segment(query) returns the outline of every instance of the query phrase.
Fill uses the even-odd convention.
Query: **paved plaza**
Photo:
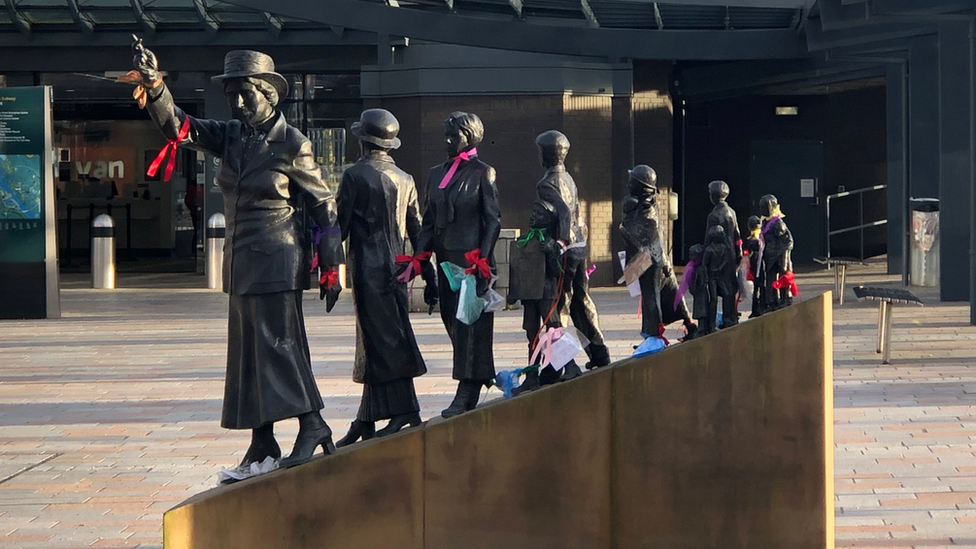
[[[219,468],[236,464],[248,443],[248,433],[220,429],[227,299],[219,292],[197,289],[204,279],[193,275],[134,275],[121,278],[119,291],[92,291],[83,277],[64,280],[62,321],[0,321],[0,548],[87,548],[162,547],[161,514],[187,497],[214,486]],[[838,547],[905,548],[976,547],[976,327],[968,326],[968,306],[938,303],[933,291],[924,291],[925,308],[894,308],[892,364],[884,366],[876,353],[877,305],[852,302],[834,310],[836,534]],[[355,331],[349,291],[332,314],[327,316],[316,292],[306,292],[306,316],[315,373],[325,401],[324,417],[340,437],[356,413],[361,387],[350,380]],[[430,371],[416,382],[424,417],[435,415],[450,402],[456,384],[450,378],[450,348],[438,316],[414,315],[412,319]],[[594,292],[614,358],[623,358],[638,341],[637,303],[620,288]],[[524,365],[526,347],[519,310],[496,314],[495,350],[499,369]],[[897,283],[875,265],[851,270],[848,283]],[[800,276],[800,288],[806,297],[828,288],[833,279],[824,271]],[[286,453],[297,432],[297,422],[286,422],[277,434]],[[498,398],[494,389],[484,398]]]

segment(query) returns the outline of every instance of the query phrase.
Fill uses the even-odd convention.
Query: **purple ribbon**
[[[674,309],[677,310],[682,300],[689,289],[694,276],[695,270],[698,264],[697,260],[690,260],[687,264],[674,301]]]

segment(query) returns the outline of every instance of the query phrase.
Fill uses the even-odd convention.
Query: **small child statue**
[[[723,320],[720,327],[725,328],[735,324],[728,321],[726,315],[730,314],[737,315],[735,303],[738,286],[735,274],[737,263],[733,262],[734,257],[730,250],[725,232],[721,225],[713,225],[706,234],[706,244],[702,257],[701,269],[707,282],[708,292],[708,319],[712,326],[716,323],[718,298],[722,298],[723,304]]]
[[[538,299],[520,298],[523,309],[523,325],[528,341],[528,349],[530,361],[538,341],[542,325],[551,328],[563,326],[558,309],[558,300],[560,296],[560,275],[562,271],[558,241],[551,236],[556,232],[557,216],[553,204],[542,200],[536,200],[529,222],[531,231],[515,244],[523,249],[520,255],[525,264],[517,266],[513,264],[512,269],[541,269],[544,273],[541,291],[524,290],[534,295],[540,295]],[[559,380],[559,376],[552,366],[547,366],[541,370],[537,369],[529,370],[524,381],[512,391],[513,396],[536,389],[543,385],[554,383]],[[566,367],[579,367],[572,360]]]
[[[791,254],[794,243],[792,235],[786,224],[777,199],[774,195],[765,195],[760,200],[760,210],[763,220],[760,236],[762,243],[762,257],[765,298],[764,312],[786,307],[792,303],[792,297],[798,294],[794,278]]]
[[[688,265],[692,267],[686,267],[685,279],[688,283],[688,287],[693,297],[693,305],[692,314],[697,323],[697,332],[685,339],[691,339],[711,333],[715,331],[715,314],[709,315],[711,308],[707,270],[702,264],[705,248],[704,244],[694,244],[689,251],[689,261]],[[695,270],[687,271],[691,268]]]
[[[753,281],[752,306],[751,312],[749,318],[759,317],[762,313],[764,291],[762,270],[760,261],[761,253],[761,239],[760,239],[762,224],[758,216],[753,215],[749,217],[747,224],[749,232],[743,244],[743,254],[748,259],[749,271],[749,279]]]

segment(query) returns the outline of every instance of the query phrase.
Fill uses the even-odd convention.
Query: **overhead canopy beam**
[[[588,0],[580,0],[581,4],[581,10],[584,16],[588,23],[591,27],[596,28],[600,26],[595,14],[589,4]]]
[[[806,34],[808,47],[811,52],[856,46],[868,45],[873,43],[893,40],[934,33],[934,28],[924,25],[905,23],[898,24],[886,24],[860,28],[852,28],[830,31],[825,31],[816,24],[807,25]]]
[[[814,59],[805,60],[740,62],[716,64],[699,67],[686,68],[678,74],[679,89],[683,99],[690,101],[706,101],[755,93],[765,89],[801,83],[809,84],[813,82],[824,83],[853,80],[869,76],[882,74],[884,70],[877,62],[836,62],[830,63]]]
[[[958,12],[976,9],[976,0],[873,0],[870,7],[871,13],[876,15],[899,14],[926,13],[930,14]]]
[[[210,14],[204,0],[193,0],[194,7],[199,21],[204,28],[206,32],[212,36],[218,34],[219,26]]]
[[[224,0],[227,3],[301,19],[395,36],[403,36],[435,42],[518,51],[585,56],[650,59],[701,60],[762,59],[807,57],[807,52],[802,39],[792,29],[719,31],[711,30],[652,30],[595,28],[588,26],[560,26],[519,21],[508,21],[404,8],[391,8],[383,4],[350,0],[321,0],[314,2],[303,0]]]
[[[29,38],[31,37],[31,23],[18,11],[14,0],[5,0],[8,13],[13,25],[20,33]]]
[[[94,26],[91,20],[88,19],[86,15],[81,12],[78,2],[78,0],[67,0],[67,5],[72,18],[84,35],[91,37],[94,33]]]
[[[522,18],[522,14],[523,6],[522,0],[508,0],[508,4],[513,10],[518,18]]]
[[[105,70],[104,53],[98,48],[130,48],[132,41],[132,31],[100,30],[90,38],[78,32],[34,32],[30,41],[20,34],[12,32],[0,33],[0,46],[7,55],[0,56],[0,70],[34,71],[25,60],[32,59],[35,66],[61,67],[60,60],[51,61],[47,58],[62,56],[68,60],[68,53],[81,52],[81,62],[74,68],[69,64],[52,71]],[[311,30],[290,30],[279,37],[275,37],[264,29],[250,30],[225,29],[213,37],[200,33],[188,33],[183,30],[164,31],[158,29],[155,35],[146,41],[149,48],[188,47],[208,47],[234,49],[249,47],[268,48],[294,46],[329,46],[333,45],[362,46],[364,52],[374,50],[377,37],[372,33],[355,30],[344,30],[342,38],[327,28]],[[371,56],[363,53],[361,62],[368,63]]]
[[[855,27],[867,23],[871,16],[871,11],[868,3],[846,3],[841,0],[819,0],[819,4],[821,24],[823,30],[832,30]]]
[[[135,18],[138,23],[141,30],[145,33],[151,35],[155,33],[156,29],[156,22],[150,18],[140,0],[130,0],[130,4]]]
[[[668,0],[662,3],[673,5],[690,6],[725,7],[773,8],[800,8],[806,6],[806,0]],[[618,2],[635,3],[646,4],[648,0],[614,0]]]
[[[846,0],[818,0],[821,28],[825,31],[900,23],[921,24],[955,20],[966,22],[972,17],[972,10],[976,8],[976,0],[969,1],[955,0],[930,0],[923,5],[902,0],[876,0],[853,3]]]
[[[266,28],[273,36],[278,37],[281,35],[283,24],[276,16],[268,12],[261,12],[261,16]]]

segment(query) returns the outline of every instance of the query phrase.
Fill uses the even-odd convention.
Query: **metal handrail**
[[[825,202],[825,209],[827,233],[826,236],[826,253],[828,258],[831,257],[831,237],[837,235],[855,231],[859,231],[860,243],[860,260],[865,259],[864,254],[864,230],[869,228],[887,224],[887,219],[864,223],[864,204],[863,195],[868,192],[884,190],[888,187],[884,184],[827,195]],[[830,210],[831,200],[834,199],[849,197],[855,195],[858,197],[859,204],[858,211],[859,220],[858,225],[835,230],[830,230]]]

